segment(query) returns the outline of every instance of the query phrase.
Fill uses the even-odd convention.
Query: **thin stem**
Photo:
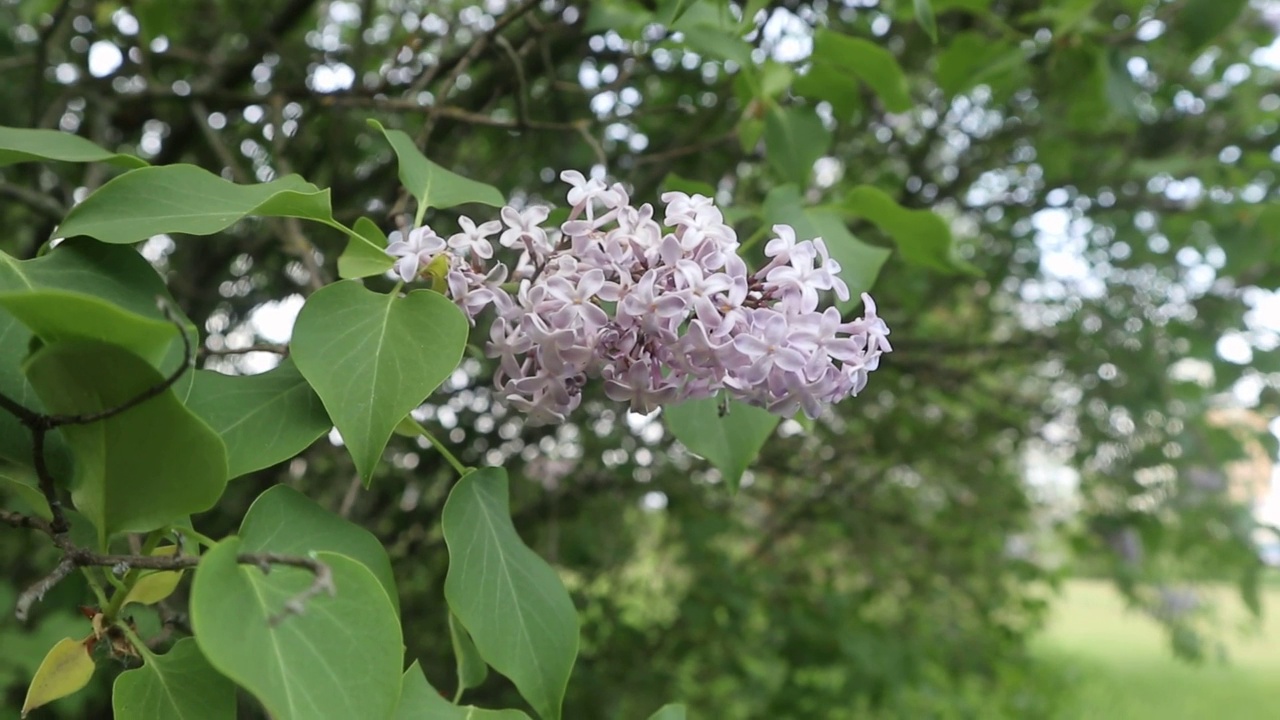
[[[181,527],[183,528],[173,528],[174,532],[182,536],[188,537],[195,540],[200,545],[207,547],[212,547],[216,545],[216,541],[200,533],[192,528]]]
[[[738,249],[738,253],[743,253],[752,247],[767,235],[770,229],[769,225],[764,225],[751,235],[747,240],[742,243]]]
[[[131,567],[118,584],[113,582],[117,588],[116,593],[112,595],[110,601],[104,608],[103,613],[108,620],[116,620],[126,600],[132,589],[142,577],[142,571],[137,568]],[[142,556],[151,556],[154,550],[165,536],[164,532],[158,530],[149,533],[140,551]],[[109,579],[115,577],[109,569],[106,574]]]
[[[133,647],[139,654],[145,662],[149,663],[154,661],[155,655],[137,633],[125,622],[115,621],[113,626],[122,631]]]
[[[95,595],[99,609],[106,606],[110,603],[101,584],[94,575],[94,568],[82,567],[81,572],[89,586]]]
[[[459,474],[459,476],[465,475],[471,470],[461,463],[459,459],[437,438],[422,425],[411,417],[406,419],[412,428],[428,440],[433,446]]]

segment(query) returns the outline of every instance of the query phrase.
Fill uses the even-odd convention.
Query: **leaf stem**
[[[94,575],[95,568],[86,567],[82,567],[81,572],[85,579],[87,584],[93,592],[98,603],[99,608],[106,607],[109,602],[105,592],[101,584]]]
[[[437,451],[441,453],[451,466],[458,472],[459,476],[464,476],[472,470],[462,464],[458,458],[437,438],[420,423],[411,417],[406,417],[406,423],[430,442]]]
[[[210,548],[216,545],[216,541],[200,533],[193,528],[187,527],[175,527],[171,529],[176,533],[190,538],[196,540],[198,544]]]
[[[740,245],[737,252],[743,253],[752,247],[765,237],[771,228],[767,224],[762,226]]]
[[[138,653],[143,659],[147,663],[153,662],[156,656],[138,634],[129,626],[127,622],[115,621],[113,626],[122,631]]]
[[[141,571],[136,568],[130,568],[119,583],[112,582],[117,587],[108,604],[104,606],[103,614],[109,621],[114,621],[122,610],[125,602],[132,589],[141,577]],[[165,535],[164,531],[158,530],[148,534],[139,554],[150,557]],[[108,569],[106,574],[109,579],[113,578],[112,570]]]

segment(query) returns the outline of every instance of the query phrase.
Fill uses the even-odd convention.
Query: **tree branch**
[[[51,523],[37,517],[0,509],[0,521],[15,528],[36,530],[48,536],[63,553],[62,560],[50,573],[32,585],[20,595],[14,613],[20,621],[26,621],[31,607],[75,569],[89,567],[107,567],[121,575],[131,570],[178,571],[197,567],[201,558],[195,555],[179,554],[171,555],[101,554],[75,544],[63,533],[57,532]],[[316,558],[272,552],[239,553],[236,558],[238,564],[257,566],[265,575],[274,566],[286,566],[308,570],[315,577],[309,586],[287,601],[281,611],[269,619],[273,627],[289,615],[304,614],[306,602],[322,593],[332,595],[336,592],[330,567]]]

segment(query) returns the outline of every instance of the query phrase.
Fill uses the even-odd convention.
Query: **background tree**
[[[1134,602],[1159,612],[1167,581],[1210,576],[1234,581],[1255,605],[1260,566],[1249,544],[1254,524],[1227,490],[1221,468],[1240,453],[1240,435],[1208,422],[1208,409],[1227,400],[1275,414],[1280,225],[1276,194],[1280,69],[1275,12],[1221,0],[814,2],[421,2],[0,0],[0,126],[58,128],[158,164],[192,162],[243,184],[297,173],[331,191],[338,220],[373,215],[387,232],[409,223],[393,156],[366,119],[405,130],[433,161],[520,199],[560,199],[559,171],[574,168],[622,180],[640,202],[671,188],[714,194],[752,250],[775,221],[826,237],[840,261],[870,282],[896,348],[863,394],[813,423],[784,422],[734,494],[724,474],[691,455],[661,422],[628,416],[594,388],[580,412],[558,427],[528,427],[491,392],[492,364],[469,359],[420,413],[469,464],[508,464],[517,528],[564,575],[583,617],[582,651],[566,704],[567,717],[645,717],[658,697],[687,700],[696,716],[849,718],[852,707],[913,718],[972,705],[1022,718],[1050,712],[1025,642],[1041,621],[1065,548],[1116,577]],[[410,653],[440,687],[452,687],[455,670],[440,593],[447,558],[436,523],[454,476],[426,443],[396,437],[367,493],[346,454],[323,439],[298,459],[237,481],[207,525],[232,531],[252,497],[283,482],[373,531],[391,549]],[[141,251],[164,274],[182,310],[203,330],[205,367],[244,373],[268,367],[281,322],[335,272],[343,235],[278,218],[241,221],[207,244],[151,239]],[[108,167],[27,164],[0,169],[0,250],[32,258],[71,205],[111,176]],[[47,646],[74,618],[49,598],[29,630],[2,619],[0,677],[17,697]],[[1079,478],[1078,513],[1052,514],[1027,482],[1029,456],[1073,469]],[[6,532],[0,551],[15,594],[51,566],[37,539]],[[1202,616],[1161,612],[1182,652],[1203,652]],[[514,689],[495,675],[466,697],[479,705],[515,705]],[[103,696],[79,695],[54,709],[90,717]],[[452,228],[457,213],[433,210],[427,222]],[[69,582],[54,592],[78,598],[85,590]]]

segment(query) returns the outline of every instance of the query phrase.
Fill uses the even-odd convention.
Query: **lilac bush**
[[[607,396],[645,414],[667,403],[713,396],[719,392],[787,417],[800,411],[817,418],[824,405],[858,394],[889,347],[889,331],[870,296],[862,293],[864,316],[845,322],[836,307],[819,308],[822,292],[847,300],[850,293],[822,238],[798,241],[792,227],[777,224],[765,248],[767,264],[752,273],[738,253],[739,241],[709,197],[665,192],[663,224],[658,224],[652,204],[633,206],[625,188],[565,171],[571,215],[559,228],[545,229],[548,207],[501,208],[501,222],[459,218],[460,232],[445,239],[426,226],[395,237],[386,252],[396,258],[394,273],[407,282],[422,276],[436,259],[446,255],[446,293],[473,319],[490,304],[496,312],[486,353],[500,362],[495,381],[506,401],[536,423],[560,422],[580,404],[582,388],[589,378],[602,378]],[[512,266],[494,261],[492,238],[518,255]]]

